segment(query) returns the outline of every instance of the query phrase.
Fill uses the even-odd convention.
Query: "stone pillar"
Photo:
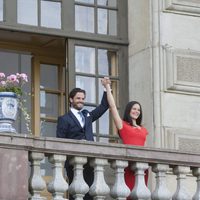
[[[69,187],[69,191],[71,195],[72,194],[75,200],[83,200],[83,198],[88,191],[89,191],[89,187],[86,183],[83,176],[83,165],[88,162],[86,157],[77,157],[79,156],[75,157],[70,160],[70,164],[71,164],[74,166],[73,171],[74,171],[74,175],[73,180]]]
[[[30,196],[29,200],[46,200],[46,198],[41,197],[40,193],[46,188],[46,184],[41,175],[41,171],[40,164],[43,159],[44,159],[44,155],[43,153],[31,152],[29,158],[29,159],[31,163],[31,174],[29,182],[29,190],[31,194],[31,198]]]
[[[154,164],[152,168],[152,170],[155,174],[156,172],[156,187],[151,196],[152,198],[152,200],[161,200],[159,199],[166,200],[171,200],[172,195],[170,193],[167,187],[166,182],[166,173],[169,169],[169,167],[168,165],[160,164]]]
[[[117,200],[126,200],[126,197],[128,197],[130,193],[130,189],[127,186],[124,179],[124,168],[128,166],[128,161],[115,160],[117,161],[113,161],[111,166],[115,171],[115,182],[111,190],[111,196]]]
[[[192,171],[194,176],[197,177],[197,181],[196,179],[197,183],[197,187],[196,192],[193,197],[192,200],[200,200],[200,168],[194,168]]]
[[[145,184],[145,180],[144,178],[145,174],[144,171],[149,168],[148,163],[135,162],[137,163],[135,163],[131,165],[131,169],[135,172],[135,184],[130,196],[133,199],[142,200],[146,200],[150,199],[151,195],[150,191],[149,190]]]
[[[94,197],[92,198],[95,200],[103,200],[105,199],[107,194],[109,194],[110,190],[110,189],[106,183],[104,177],[104,166],[107,165],[108,165],[108,163],[107,159],[94,158],[96,159],[92,159],[90,163],[93,168],[94,166],[94,181],[91,187],[90,186],[89,194]]]
[[[176,166],[173,170],[174,174],[177,175],[177,188],[175,194],[173,196],[172,200],[190,200],[192,199],[188,192],[187,187],[185,182],[186,176],[190,171],[190,167],[180,166]]]
[[[56,200],[64,200],[63,195],[64,197],[64,193],[67,191],[68,187],[68,184],[64,178],[63,175],[63,164],[66,159],[66,156],[62,155],[54,155],[56,154],[49,156],[49,162],[53,164],[53,177],[52,181],[48,184],[48,190],[51,194],[52,193],[53,198],[51,199]]]

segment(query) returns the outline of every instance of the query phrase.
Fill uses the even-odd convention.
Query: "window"
[[[85,0],[87,1],[81,0],[75,0],[76,5],[75,6],[75,30],[78,31],[93,33],[101,34],[106,35],[117,36],[117,0]]]
[[[4,4],[3,0],[0,0],[0,21],[3,21],[4,8]]]
[[[60,115],[59,110],[59,104],[61,107],[61,102],[65,101],[63,96],[64,90],[63,86],[64,86],[65,79],[64,81],[64,74],[62,79],[57,77],[60,77],[64,70],[61,66],[49,64],[40,64],[40,119],[40,132],[41,136],[56,137],[56,121],[58,116]],[[60,97],[64,99],[60,102]]]
[[[103,87],[100,80],[105,76],[111,77],[113,93],[115,97],[115,99],[119,89],[119,83],[118,56],[118,48],[113,48],[103,47],[103,45],[97,46],[77,44],[74,46],[75,50],[74,60],[75,72],[75,86],[86,90],[86,109],[92,110],[100,103],[103,93]],[[112,123],[110,123],[111,117],[108,110],[100,119],[93,124],[93,131],[95,135],[97,141],[101,141],[108,142],[111,137],[115,138],[114,134],[114,128]]]
[[[31,105],[32,107],[31,100],[31,96],[29,95],[27,95],[31,93],[31,84],[30,86],[31,80],[31,60],[32,56],[29,54],[23,54],[18,52],[18,53],[10,51],[2,51],[1,49],[0,54],[0,72],[2,72],[6,74],[6,76],[17,73],[26,73],[28,76],[28,84],[25,84],[23,88],[23,92],[25,93],[25,95],[26,102],[23,103],[29,114],[31,111]],[[23,114],[19,108],[18,117],[19,120],[16,120],[14,126],[17,132],[20,133],[27,133],[28,131],[27,132],[26,122]]]
[[[57,0],[30,0],[29,1],[25,0],[18,0],[17,3],[17,22],[21,24],[23,24],[35,26],[40,26],[44,27],[51,28],[61,29],[61,2]]]

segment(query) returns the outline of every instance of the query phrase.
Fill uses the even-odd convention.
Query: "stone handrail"
[[[149,199],[160,200],[168,199],[179,200],[200,199],[200,154],[196,154],[189,152],[182,152],[173,150],[131,146],[120,144],[108,144],[84,141],[71,140],[54,138],[39,138],[23,135],[18,135],[2,134],[0,137],[0,148],[5,149],[25,152],[30,162],[31,170],[31,175],[29,179],[29,189],[30,195],[29,199],[33,200],[46,199],[40,195],[45,188],[52,194],[52,199],[57,200],[64,200],[64,194],[67,190],[73,195],[76,200],[81,200],[88,191],[96,199],[102,200],[106,198],[110,195],[115,199],[125,199],[129,194],[132,199]],[[48,157],[50,163],[52,163],[53,175],[51,182],[47,184],[41,175],[40,163],[44,157]],[[74,167],[75,177],[70,187],[63,176],[63,164],[67,156]],[[130,163],[132,169],[135,173],[136,178],[135,186],[131,192],[124,183],[124,168]],[[90,189],[83,179],[83,166],[88,160],[94,168],[94,182]],[[145,185],[144,178],[145,170],[150,166],[155,178],[155,187],[151,190]],[[115,174],[115,181],[112,186],[108,186],[104,179],[104,167],[110,165]],[[176,190],[173,195],[166,186],[166,178],[171,172],[177,177],[176,186]],[[187,190],[186,180],[189,174],[196,178],[196,193],[190,195]]]

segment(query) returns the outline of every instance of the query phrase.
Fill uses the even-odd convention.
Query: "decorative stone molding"
[[[199,15],[200,13],[200,1],[198,0],[163,0],[163,9],[168,11],[177,12],[185,13],[193,15]]]
[[[199,153],[200,149],[200,138],[199,133],[197,130],[196,132],[192,130],[188,129],[184,129],[168,128],[164,128],[164,133],[163,137],[165,142],[163,145],[164,148],[170,149],[174,149],[182,151],[193,152]],[[187,134],[190,133],[189,135]]]
[[[166,46],[163,46],[164,76],[165,90],[173,90],[185,92],[198,93],[200,92],[200,52],[193,51],[191,50],[175,49],[169,46],[165,45]]]

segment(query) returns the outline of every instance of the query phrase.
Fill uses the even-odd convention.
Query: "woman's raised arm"
[[[104,77],[101,81],[103,86],[105,87],[107,94],[107,98],[109,105],[112,116],[115,124],[118,130],[119,130],[123,127],[122,120],[123,119],[121,119],[116,106],[113,96],[111,92],[110,83],[110,79],[106,77]]]

